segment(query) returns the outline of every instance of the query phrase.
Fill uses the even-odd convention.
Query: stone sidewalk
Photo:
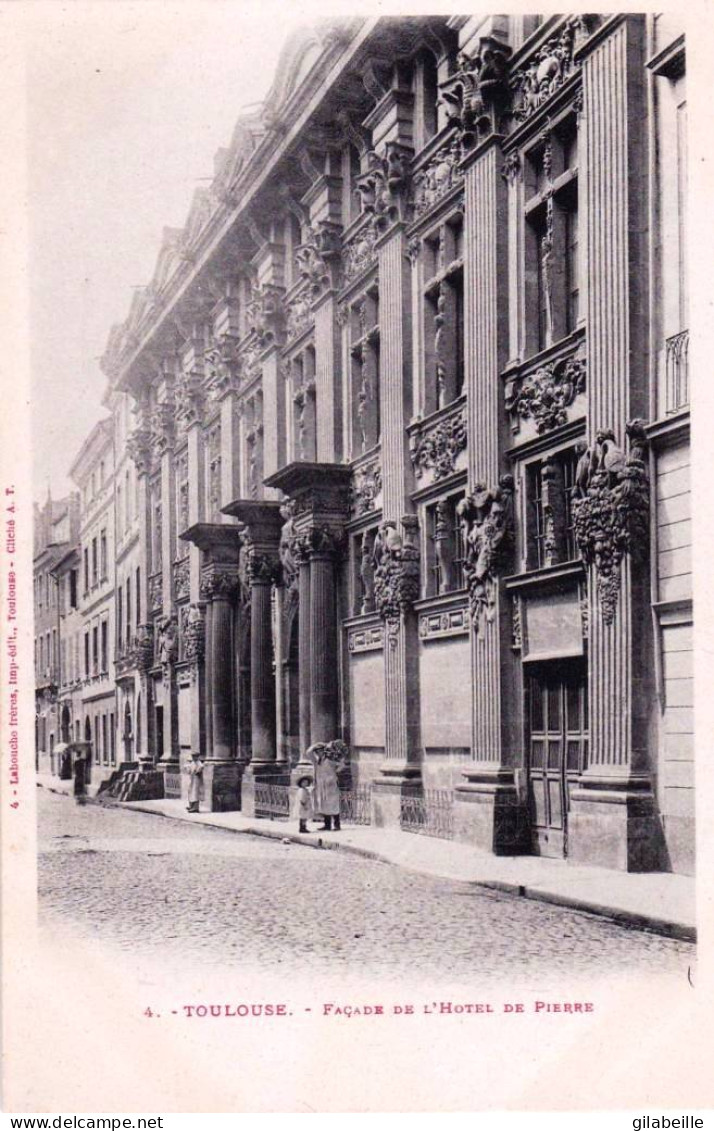
[[[688,941],[696,941],[695,880],[691,877],[668,873],[627,873],[573,864],[565,860],[531,856],[496,857],[465,844],[390,829],[347,825],[340,832],[297,834],[296,822],[244,817],[240,812],[187,814],[184,800],[167,800],[118,803],[108,799],[108,804],[226,830],[289,841],[315,848],[338,850],[385,862],[419,873],[497,889],[525,898],[539,900],[602,916],[625,925]],[[38,785],[58,793],[71,794],[72,784],[46,774],[37,774]],[[90,786],[90,797],[97,791]]]

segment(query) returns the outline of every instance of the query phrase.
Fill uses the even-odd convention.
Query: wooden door
[[[567,822],[571,793],[587,763],[587,729],[588,725],[587,672],[585,665],[576,659],[566,662],[553,662],[541,665],[528,676],[528,783],[532,849],[536,854],[561,857],[567,855]]]

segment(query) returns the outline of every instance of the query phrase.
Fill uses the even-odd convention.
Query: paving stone
[[[477,972],[480,984],[502,980],[627,974],[633,970],[685,978],[695,958],[692,945],[633,930],[591,916],[436,877],[417,875],[380,862],[168,820],[161,817],[96,805],[76,806],[71,799],[42,791],[38,799],[40,839],[39,882],[41,931],[52,941],[79,932],[136,954],[171,961],[230,964],[267,970],[316,968],[332,974],[369,970],[370,978],[393,978],[408,972],[410,979],[461,980]]]

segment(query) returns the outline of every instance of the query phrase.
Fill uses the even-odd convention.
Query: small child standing
[[[308,833],[307,820],[313,818],[312,780],[309,776],[304,776],[297,781],[297,808],[299,824],[299,833]]]

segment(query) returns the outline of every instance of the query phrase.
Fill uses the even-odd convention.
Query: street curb
[[[342,842],[330,841],[314,834],[300,834],[260,827],[231,828],[206,819],[193,823],[197,827],[206,827],[234,834],[250,835],[311,848],[336,851],[387,864],[423,875],[437,876],[451,881],[557,906],[607,919],[621,926],[695,944],[697,940],[696,928],[688,925],[611,907],[606,905],[548,891],[538,888],[502,880],[469,880],[398,862],[378,851]],[[187,823],[184,817],[147,807],[143,802],[141,808],[131,802],[120,802],[102,799],[101,804],[158,816],[174,821]],[[60,795],[69,796],[61,791],[38,783],[41,787]]]
[[[623,927],[653,933],[680,941],[697,943],[697,929],[689,925],[612,907],[569,896],[504,881],[474,881],[481,886],[501,891],[531,900],[550,904],[608,919]]]

